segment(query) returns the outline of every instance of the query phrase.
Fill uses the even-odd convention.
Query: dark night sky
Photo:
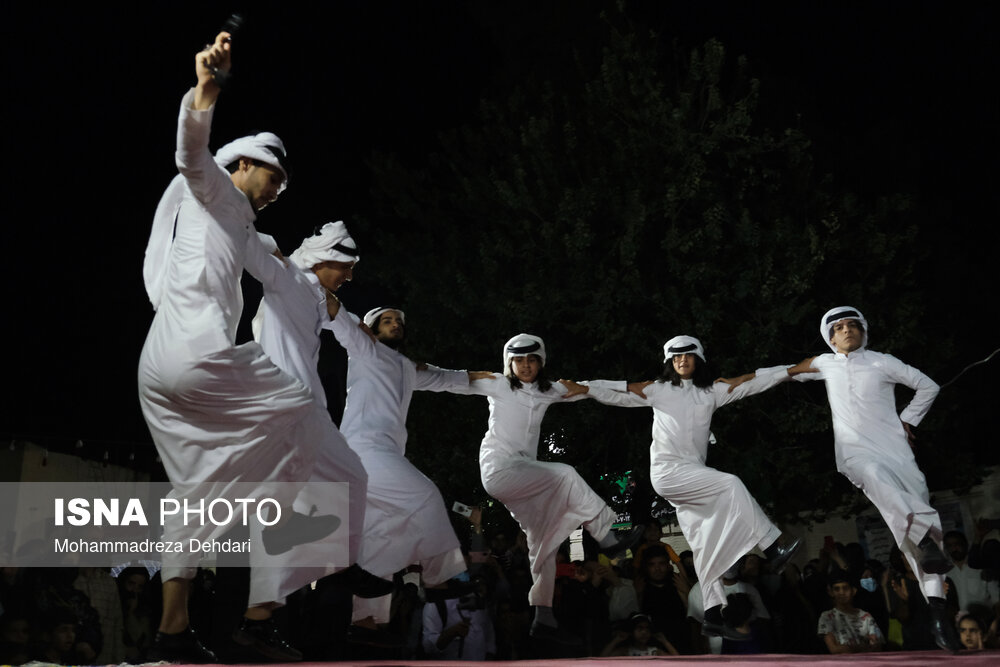
[[[124,450],[149,443],[136,400],[135,365],[152,314],[141,283],[142,256],[155,203],[174,172],[172,155],[177,103],[193,79],[193,55],[217,30],[232,7],[224,3],[171,2],[119,10],[95,8],[54,11],[23,5],[7,10],[4,25],[7,207],[4,282],[4,347],[13,361],[0,424],[0,436],[48,442],[84,440]],[[975,327],[996,317],[998,95],[997,11],[979,3],[931,2],[800,3],[630,2],[632,18],[688,49],[716,36],[735,54],[745,54],[762,85],[762,113],[776,128],[800,123],[812,139],[819,170],[832,173],[844,187],[863,193],[902,191],[929,194],[936,247],[927,296],[934,312],[928,329],[957,324],[976,330],[955,370],[997,348],[996,328]],[[436,132],[472,121],[480,97],[503,94],[525,76],[560,77],[569,71],[569,55],[577,50],[583,63],[596,63],[604,28],[596,13],[614,2],[435,2],[335,2],[317,10],[243,2],[249,21],[235,48],[236,78],[217,109],[213,146],[253,130],[272,129],[284,138],[296,171],[294,184],[259,222],[289,250],[318,222],[361,214],[370,207],[366,159],[374,149],[394,151],[413,161],[435,147]]]

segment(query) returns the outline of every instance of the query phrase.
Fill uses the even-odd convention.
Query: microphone
[[[221,31],[227,32],[231,35],[227,41],[231,42],[243,25],[244,19],[240,14],[234,13],[223,23]],[[220,89],[224,88],[231,78],[231,72],[225,72],[210,64],[209,69],[211,72],[214,80]]]

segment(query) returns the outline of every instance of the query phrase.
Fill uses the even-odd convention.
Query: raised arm
[[[380,344],[354,314],[339,306],[339,301],[334,297],[336,308],[332,308],[328,297],[328,312],[334,313],[329,323],[324,324],[324,328],[331,330],[340,344],[341,344],[351,357],[358,359],[370,359],[375,357],[377,353],[376,346]]]
[[[223,187],[231,187],[231,181],[215,162],[208,147],[214,104],[220,91],[208,66],[214,66],[223,71],[228,71],[231,65],[229,33],[222,32],[217,35],[214,43],[196,55],[196,68],[197,84],[183,99],[178,125],[177,148],[175,158],[178,169],[184,177],[196,198],[203,203],[209,203]]]

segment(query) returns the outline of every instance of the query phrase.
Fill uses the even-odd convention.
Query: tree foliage
[[[877,329],[878,349],[901,354],[918,343],[911,325],[923,312],[912,277],[919,257],[916,228],[906,220],[907,198],[894,195],[870,202],[836,192],[830,179],[816,177],[808,138],[795,128],[771,130],[755,116],[761,89],[744,58],[732,58],[714,39],[691,51],[663,50],[656,37],[628,27],[611,27],[597,71],[583,73],[578,81],[529,82],[503,100],[482,102],[479,122],[442,135],[440,150],[415,167],[384,153],[372,158],[382,210],[371,223],[378,236],[374,254],[380,277],[400,291],[411,326],[411,356],[449,366],[499,370],[501,343],[520,330],[543,336],[549,349],[548,367],[557,377],[647,379],[661,370],[663,341],[680,332],[698,336],[721,375],[733,375],[826,352],[816,325],[826,308],[848,302],[864,309]],[[829,415],[821,383],[793,384],[719,411],[713,428],[718,440],[708,463],[740,474],[757,498],[783,518],[809,510],[816,517],[840,505],[853,489],[834,469]],[[642,480],[648,465],[650,412],[610,408],[588,401],[550,408],[539,454],[573,464],[597,489],[600,475],[633,469]],[[484,399],[435,396],[415,397],[408,454],[452,496],[471,501],[484,498],[473,457],[487,421]]]

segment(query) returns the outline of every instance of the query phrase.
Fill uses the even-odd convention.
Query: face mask
[[[863,578],[860,580],[860,584],[863,589],[871,593],[876,590],[876,581],[872,578]]]

